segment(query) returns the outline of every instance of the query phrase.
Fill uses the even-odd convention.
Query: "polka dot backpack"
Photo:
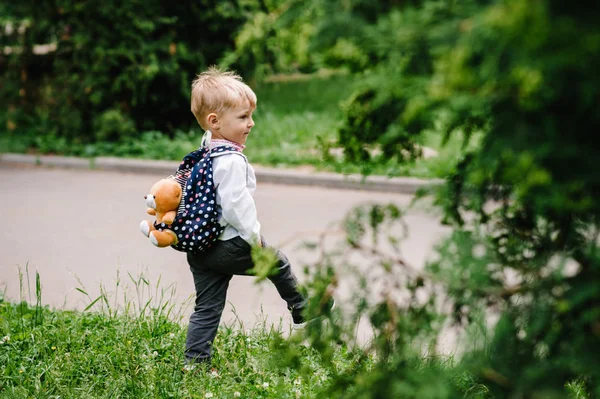
[[[225,229],[219,223],[220,216],[217,210],[216,197],[216,192],[213,181],[212,158],[229,153],[235,153],[245,157],[233,146],[219,146],[212,149],[204,147],[192,152],[185,156],[173,178],[182,186],[182,199],[174,222],[170,225],[155,222],[156,230],[170,229],[177,235],[178,241],[172,248],[184,252],[198,253],[208,250]]]

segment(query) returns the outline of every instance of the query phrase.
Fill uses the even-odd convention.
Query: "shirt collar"
[[[210,150],[211,149],[222,146],[229,146],[233,147],[240,152],[244,150],[245,146],[228,140],[222,139],[212,139],[209,145]]]
[[[208,144],[209,149],[213,150],[211,149],[221,146],[230,146],[241,152],[242,152],[245,147],[244,145],[224,139],[212,139],[212,132],[209,130],[207,130],[204,135],[202,139],[201,148],[204,147]]]

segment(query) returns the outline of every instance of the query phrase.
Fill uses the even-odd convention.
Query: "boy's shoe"
[[[293,322],[292,328],[295,330],[300,330],[306,327],[307,324],[316,320],[323,318],[326,313],[330,312],[335,309],[336,304],[334,299],[330,298],[324,306],[319,315],[313,317],[309,319],[306,319],[303,314],[304,308],[294,309],[291,310]]]

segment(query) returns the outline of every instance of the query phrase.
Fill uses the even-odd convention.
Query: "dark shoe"
[[[313,317],[307,320],[303,314],[305,308],[299,308],[291,310],[293,322],[293,330],[300,330],[304,328],[309,323],[322,318],[325,315],[335,309],[336,304],[334,299],[330,298],[324,306],[320,310],[319,315]]]

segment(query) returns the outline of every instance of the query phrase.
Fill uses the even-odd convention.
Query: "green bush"
[[[371,87],[357,91],[348,99],[343,108],[344,114],[344,122],[339,131],[339,142],[343,147],[346,158],[351,162],[362,162],[371,160],[371,153],[367,150],[374,148],[377,144],[381,144],[384,156],[388,159],[394,157],[401,159],[413,159],[420,154],[417,144],[417,132],[413,134],[395,125],[405,106],[404,100],[383,95]]]
[[[8,22],[0,23],[0,43],[12,48],[10,54],[0,54],[0,99],[9,109],[9,130],[30,133],[40,121],[40,115],[47,115],[47,128],[71,141],[86,143],[99,139],[116,140],[122,135],[131,135],[133,131],[158,130],[173,135],[177,129],[188,130],[195,122],[189,110],[189,88],[194,76],[208,65],[216,63],[225,51],[232,48],[234,27],[245,20],[236,1],[204,1],[187,4],[160,0],[119,2],[113,0],[101,3],[59,0],[42,3],[26,0],[8,9],[14,29],[9,35],[4,28]],[[56,45],[56,50],[37,55],[33,48],[40,44]]]
[[[105,142],[113,142],[130,138],[136,133],[135,124],[129,117],[119,110],[115,109],[110,109],[103,112],[99,117],[94,120],[93,131],[95,135],[96,141]]]
[[[449,114],[452,128],[466,130],[479,125],[486,131],[480,148],[458,166],[442,201],[461,231],[455,238],[466,248],[476,249],[477,257],[467,251],[451,253],[434,267],[445,275],[477,275],[482,277],[481,284],[468,284],[458,279],[451,289],[455,298],[469,298],[468,307],[456,311],[464,314],[467,309],[499,309],[502,313],[487,351],[474,354],[483,378],[491,380],[491,388],[499,396],[537,392],[543,384],[547,391],[559,391],[569,379],[584,378],[594,396],[600,394],[600,329],[600,284],[600,265],[598,231],[600,224],[600,205],[597,200],[600,184],[594,165],[600,154],[600,142],[588,133],[600,130],[600,116],[596,99],[600,96],[600,76],[594,72],[600,65],[600,30],[595,21],[600,15],[600,9],[593,3],[573,5],[549,0],[532,4],[519,0],[494,2],[457,26],[460,33],[453,47],[441,54],[432,78],[431,93]],[[484,370],[488,368],[504,378],[493,380]],[[512,282],[505,276],[512,272],[519,278]]]
[[[287,19],[288,12],[291,2],[284,0],[274,0],[272,1],[245,1],[247,16],[247,21],[235,35],[235,47],[228,52],[221,61],[222,66],[244,71],[247,77],[254,81],[260,81],[272,74],[302,72],[306,73],[313,72],[317,69],[313,55],[309,48],[310,39],[314,31],[312,20],[305,13],[299,14],[294,14],[294,18]]]

